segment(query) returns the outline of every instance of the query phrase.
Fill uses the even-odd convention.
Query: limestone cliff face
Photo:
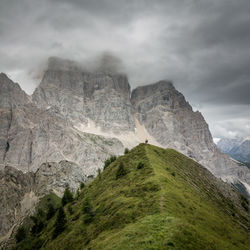
[[[3,170],[0,170],[0,188],[1,192],[0,199],[0,239],[3,240],[5,235],[6,237],[10,236],[11,232],[10,232],[15,222],[22,216],[26,216],[26,209],[20,204],[25,197],[25,195],[30,194],[34,183],[34,173],[25,174],[21,171],[19,171],[14,168],[6,166]]]
[[[0,119],[0,164],[8,163],[24,171],[35,170],[45,161],[60,161],[65,159],[76,163],[84,170],[87,175],[94,175],[97,171],[97,169],[103,167],[103,161],[111,154],[120,154],[123,150],[123,146],[120,141],[114,138],[107,138],[93,134],[85,133],[74,128],[73,120],[66,119],[64,115],[59,108],[60,105],[56,104],[49,108],[41,107],[30,101],[28,96],[20,89],[20,87],[5,76],[0,79],[1,90],[0,95],[1,104],[0,109],[1,114]],[[57,103],[56,99],[51,98],[53,102]],[[69,108],[73,107],[68,103]],[[53,93],[58,93],[54,89]],[[66,114],[70,114],[69,110]],[[63,94],[60,95],[63,99]],[[5,97],[6,101],[3,101]]]
[[[239,166],[228,157],[220,152],[214,143],[210,132],[208,126],[200,112],[194,112],[191,107],[182,94],[177,91],[169,81],[161,81],[154,84],[136,88],[132,93],[131,100],[137,117],[140,123],[144,125],[149,133],[164,147],[169,147],[174,148],[197,161],[209,169],[215,176],[220,177],[226,181],[232,182],[243,181],[249,189],[250,182],[250,172],[245,166]]]
[[[32,97],[37,106],[44,109],[48,108],[52,106],[58,110],[58,115],[64,117],[69,122],[78,123],[89,127],[90,120],[94,122],[99,127],[104,131],[111,131],[117,133],[134,129],[134,122],[132,118],[130,98],[130,87],[126,75],[115,74],[108,72],[94,72],[92,73],[86,72],[75,66],[72,62],[64,61],[51,57],[47,71],[45,73],[41,83],[34,93]]]
[[[192,157],[192,151],[188,152],[188,148],[197,147],[201,150],[213,150],[214,147],[212,137],[209,131],[208,126],[200,112],[193,112],[192,108],[181,93],[175,90],[171,82],[161,81],[160,82],[142,87],[136,88],[132,93],[131,100],[134,106],[138,119],[157,140],[161,145],[165,146],[175,145],[186,150],[186,154]],[[197,154],[195,159],[200,160],[202,157]]]

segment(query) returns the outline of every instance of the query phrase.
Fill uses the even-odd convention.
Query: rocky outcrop
[[[5,87],[6,91],[0,91],[0,97],[9,95],[9,102],[8,107],[4,101],[0,109],[1,114],[0,119],[0,164],[8,163],[24,171],[35,171],[44,161],[60,161],[64,159],[77,163],[80,167],[84,169],[87,175],[94,175],[98,168],[102,168],[104,160],[111,154],[120,154],[123,150],[123,145],[119,140],[82,132],[75,128],[72,120],[66,119],[59,109],[57,105],[52,106],[48,108],[39,107],[30,101],[27,95],[25,99],[25,94],[14,82],[5,80],[3,84],[10,87]],[[12,97],[14,94],[10,92],[14,89],[15,95],[17,95],[21,94],[21,98]],[[13,105],[11,105],[13,98]]]
[[[48,193],[53,192],[59,196],[62,195],[67,185],[75,192],[79,187],[81,182],[87,182],[89,178],[85,174],[77,164],[65,160],[58,163],[54,162],[48,162],[41,165],[36,172],[29,172],[25,173],[10,166],[4,166],[0,171],[0,188],[1,192],[0,199],[0,242],[8,238],[11,234],[15,226],[21,223],[22,220],[28,215],[32,214],[39,199]]]
[[[32,191],[35,181],[34,177],[34,173],[25,174],[21,171],[19,171],[12,167],[7,166],[2,170],[0,170],[0,188],[1,192],[0,199],[0,241],[10,236],[13,226],[16,223],[23,217],[26,215],[28,210],[32,209],[33,205],[36,201],[36,197]],[[25,201],[28,196],[31,198],[29,204]]]

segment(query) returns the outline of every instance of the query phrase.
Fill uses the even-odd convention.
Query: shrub
[[[139,162],[137,166],[137,169],[142,169],[144,167],[144,163],[143,162]]]
[[[111,157],[105,160],[104,165],[104,169],[108,167],[111,163],[115,161],[117,158],[115,155],[112,155]]]
[[[24,227],[22,226],[20,227],[19,227],[15,236],[16,242],[18,243],[25,239],[26,237],[26,231]]]
[[[129,149],[127,148],[125,148],[124,153],[124,154],[128,154],[129,153]]]
[[[121,162],[117,170],[116,175],[116,179],[120,178],[125,175],[126,175],[127,172],[126,171],[124,167],[124,164]]]
[[[99,180],[101,177],[101,170],[102,169],[98,168],[98,174]]]
[[[81,182],[80,187],[81,191],[85,186],[84,182]]]
[[[44,224],[41,217],[40,218],[38,213],[36,216],[31,216],[30,218],[33,222],[34,224],[31,229],[31,234],[35,235],[36,234],[40,233],[44,227]]]
[[[51,203],[48,204],[48,208],[47,217],[46,215],[47,220],[48,220],[53,217],[56,211],[54,207]]]
[[[88,223],[92,222],[94,215],[93,207],[92,206],[90,202],[88,197],[86,197],[83,202],[83,210],[84,216],[83,220],[85,224],[90,224]]]
[[[68,185],[67,185],[65,190],[64,193],[63,197],[62,198],[62,205],[64,206],[68,203],[73,201],[73,195],[70,190]]]
[[[71,205],[69,205],[67,209],[71,216],[73,214],[73,210]]]
[[[117,158],[115,155],[112,155],[110,158],[111,163],[115,161]]]
[[[54,239],[60,234],[64,231],[66,222],[66,218],[63,207],[60,207],[58,211],[57,217],[54,225],[54,229],[52,237]]]

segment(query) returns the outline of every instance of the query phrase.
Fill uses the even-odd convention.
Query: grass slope
[[[56,216],[48,221],[44,229],[37,237],[30,240],[30,244],[39,237],[43,249],[157,249],[248,249],[250,245],[247,214],[248,205],[245,199],[245,208],[243,209],[224,196],[218,187],[219,181],[204,168],[197,163],[172,149],[162,149],[151,145],[141,144],[128,153],[120,157],[106,168],[103,172],[84,188],[75,200],[64,207],[67,220],[66,229],[56,239],[51,240]],[[87,199],[93,208],[91,222],[86,222],[86,215],[83,211],[83,205]],[[126,174],[117,177],[117,171],[122,161]],[[229,186],[221,182],[222,187],[226,185],[225,192],[232,192]],[[16,249],[25,249],[24,245],[19,244]],[[143,163],[138,167],[139,162]]]

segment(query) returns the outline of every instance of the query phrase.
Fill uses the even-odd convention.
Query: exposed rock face
[[[58,115],[62,116],[75,124],[80,123],[85,126],[89,126],[89,120],[95,122],[96,126],[100,127],[104,131],[110,131],[118,133],[135,129],[134,128],[134,122],[132,118],[132,112],[130,100],[130,87],[126,75],[111,74],[113,73],[98,72],[90,73],[82,71],[78,68],[74,67],[74,64],[69,62],[65,64],[64,62],[59,59],[53,58],[50,60],[48,69],[45,73],[42,81],[40,85],[35,91],[33,95],[34,102],[41,108],[45,109],[52,106],[58,109]]]
[[[194,159],[209,169],[215,176],[220,177],[225,181],[234,182],[238,182],[239,180],[246,185],[250,185],[250,172],[245,166],[239,166],[228,158],[226,155],[221,154],[214,143],[210,132],[208,126],[200,112],[193,112],[192,108],[181,93],[176,90],[170,82],[165,81],[161,81],[151,85],[136,88],[132,93],[131,101],[134,107],[138,119],[146,128],[149,133],[164,147],[171,147]]]
[[[79,187],[81,182],[88,182],[88,177],[86,176],[78,165],[72,162],[66,161],[65,160],[58,163],[54,162],[43,163],[38,169],[35,174],[35,192],[38,196],[42,196],[49,192],[53,192],[60,196],[64,191],[67,183],[72,191],[76,192]]]
[[[3,83],[4,89],[0,93],[0,99],[3,100],[1,97],[7,96],[6,101],[2,103],[0,110],[1,114],[0,119],[0,164],[8,163],[24,171],[35,170],[45,161],[60,161],[64,159],[75,162],[81,166],[87,175],[92,175],[96,173],[98,168],[103,167],[103,161],[111,154],[120,154],[123,150],[123,146],[120,141],[114,138],[106,138],[104,137],[82,132],[73,127],[73,120],[67,120],[64,116],[58,109],[58,104],[47,108],[38,107],[34,103],[30,102],[28,96],[15,84],[10,80],[4,79]],[[72,104],[68,104],[70,108]]]
[[[18,221],[21,217],[26,215],[26,210],[24,204],[22,207],[22,202],[27,195],[31,194],[34,183],[34,173],[25,174],[21,171],[19,171],[14,168],[6,166],[3,170],[0,171],[0,188],[1,192],[0,201],[0,239],[3,240],[5,236],[10,236],[12,227],[13,227],[14,223]],[[26,204],[28,209],[30,209],[33,207]],[[32,205],[32,202],[29,204]]]
[[[39,200],[39,198],[51,192],[55,193],[60,197],[63,193],[67,184],[68,184],[72,191],[76,191],[82,181],[86,182],[88,178],[77,164],[66,161],[62,161],[58,163],[50,162],[42,164],[35,173],[33,172],[24,173],[11,166],[6,166],[0,170],[0,188],[1,192],[0,201],[0,241],[6,239],[10,236],[14,226],[20,223],[24,217],[31,214],[34,210],[36,204]]]

